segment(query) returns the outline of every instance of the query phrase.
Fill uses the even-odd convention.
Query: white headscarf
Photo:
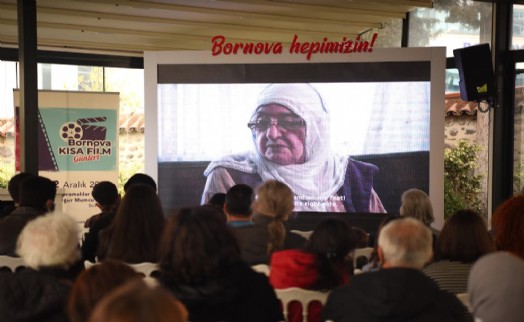
[[[344,182],[345,173],[348,161],[348,156],[335,156],[330,148],[329,129],[329,116],[319,93],[310,84],[297,83],[295,84],[272,84],[265,88],[259,95],[256,107],[253,112],[253,117],[259,108],[266,105],[275,104],[285,107],[303,119],[306,124],[306,133],[304,145],[305,149],[305,162],[301,164],[281,165],[264,159],[256,149],[256,137],[254,137],[255,153],[250,152],[245,154],[228,156],[218,161],[212,162],[203,174],[207,176],[215,166],[222,166],[250,173],[258,173],[263,181],[274,179],[287,184],[297,196],[302,196],[311,200],[325,200],[336,193]]]

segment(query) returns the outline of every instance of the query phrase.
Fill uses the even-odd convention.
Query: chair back
[[[128,263],[124,263],[131,267],[137,272],[142,274],[145,277],[150,277],[153,272],[159,269],[157,263],[146,262],[134,264]],[[90,267],[99,263],[99,262],[94,263],[86,260],[85,262],[84,260],[84,265],[85,269],[89,269]]]
[[[457,297],[468,310],[470,312],[472,312],[472,308],[470,303],[469,300],[469,294],[467,293],[459,293],[455,295],[457,296]]]
[[[301,305],[302,309],[302,314],[303,322],[308,322],[308,307],[311,302],[317,301],[324,305],[330,292],[324,292],[309,290],[293,287],[294,288],[280,289],[275,289],[276,294],[282,304],[283,308],[284,317],[288,320],[288,307],[290,303],[294,301],[298,301]]]
[[[144,275],[144,277],[150,277],[153,272],[159,270],[158,265],[157,263],[148,262],[144,262],[142,263],[132,264],[126,263],[136,271]]]
[[[0,255],[0,269],[4,270],[8,269],[13,272],[16,272],[26,266],[22,259],[19,257],[14,257],[2,255]]]
[[[266,264],[257,264],[259,265],[255,265],[251,266],[252,269],[257,272],[265,274],[267,276],[269,276],[270,271],[270,267]]]
[[[304,238],[309,240],[310,237],[313,232],[314,231],[305,231],[295,230],[291,230],[291,232],[301,236],[304,237]]]

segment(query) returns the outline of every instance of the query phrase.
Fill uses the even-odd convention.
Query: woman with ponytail
[[[234,230],[239,242],[243,259],[251,265],[262,264],[268,264],[270,255],[276,251],[284,249],[302,248],[308,240],[299,235],[291,232],[286,228],[285,223],[293,212],[294,206],[294,195],[290,188],[284,183],[274,180],[268,180],[260,185],[256,190],[256,196],[252,206],[253,214],[252,219],[253,225],[235,228]]]

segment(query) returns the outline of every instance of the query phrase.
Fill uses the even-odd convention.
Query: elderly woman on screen
[[[378,171],[377,166],[353,160],[347,156],[337,155],[330,150],[329,129],[329,117],[321,96],[310,84],[271,84],[259,94],[258,101],[248,126],[251,130],[255,147],[254,151],[226,156],[219,160],[211,162],[204,173],[207,179],[201,203],[206,203],[210,196],[218,192],[224,192],[237,183],[243,183],[255,187],[262,182],[272,179],[285,183],[292,189],[295,196],[295,211],[364,212],[385,212],[383,205],[373,188],[373,180]]]

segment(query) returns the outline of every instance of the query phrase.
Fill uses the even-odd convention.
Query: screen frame
[[[213,56],[211,51],[166,51],[158,52],[148,51],[144,52],[145,119],[145,127],[156,131],[145,131],[145,172],[158,181],[158,134],[157,89],[159,72],[159,66],[177,64],[291,64],[342,63],[346,62],[357,63],[418,62],[430,62],[430,141],[429,174],[429,195],[432,202],[435,216],[435,221],[432,226],[436,228],[441,228],[444,222],[444,118],[443,111],[445,95],[445,77],[446,59],[444,47],[430,47],[426,48],[378,48],[369,53],[339,54],[320,54],[313,57],[309,61],[301,55],[294,55],[286,53],[269,55],[245,55],[241,54],[226,56]]]

